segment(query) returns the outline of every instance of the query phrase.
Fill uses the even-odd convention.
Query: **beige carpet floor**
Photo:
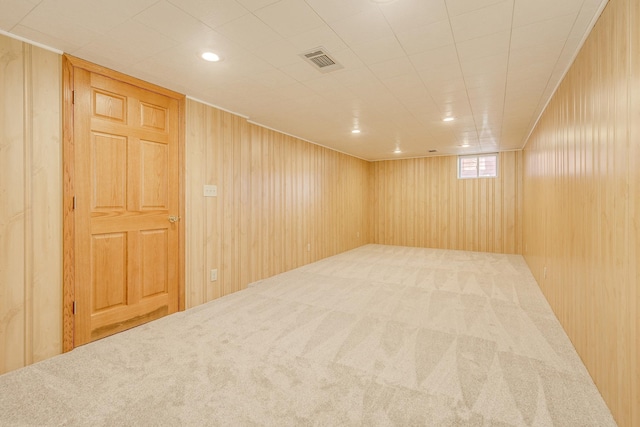
[[[612,417],[571,344],[537,286],[521,256],[368,245],[254,284],[249,289],[79,348],[71,352],[0,377],[0,425],[155,426],[317,425],[322,426],[615,426]]]

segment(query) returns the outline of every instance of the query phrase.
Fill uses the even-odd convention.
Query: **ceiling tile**
[[[298,34],[294,37],[291,37],[287,39],[291,44],[297,48],[299,53],[321,46],[331,53],[348,48],[342,40],[328,25],[323,25],[312,30]]]
[[[275,67],[278,68],[288,65],[298,63],[301,59],[299,55],[300,51],[287,40],[278,40],[264,45],[253,51],[254,54]]]
[[[130,53],[138,55],[141,60],[178,44],[174,41],[154,30],[138,24],[133,21],[128,21],[110,30],[107,35],[116,42],[116,46],[124,52]]]
[[[31,29],[35,33],[46,35],[47,39],[61,41],[63,45],[56,45],[56,48],[70,52],[96,39],[101,35],[98,31],[80,24],[66,13],[66,9],[60,7],[51,1],[43,1],[20,22],[21,33],[16,32],[16,34],[22,35],[26,32],[25,27]],[[49,40],[38,39],[39,43],[45,43]]]
[[[0,15],[0,29],[7,31],[9,31],[23,19],[33,8],[39,4],[42,0],[3,0],[0,4],[2,11]]]
[[[310,80],[316,79],[323,74],[317,69],[313,66],[300,58],[297,62],[286,66],[280,67],[283,72],[300,82],[304,82]]]
[[[459,68],[459,63],[457,51],[455,45],[448,45],[439,48],[413,55],[409,57],[417,70],[442,69],[440,68],[454,66]]]
[[[170,38],[179,42],[200,38],[211,29],[190,15],[164,0],[159,2],[137,15],[134,20]]]
[[[377,63],[369,66],[369,68],[376,76],[382,80],[403,75],[412,73],[415,71],[412,63],[405,55],[391,60]]]
[[[476,38],[462,42],[457,44],[457,49],[461,63],[464,65],[465,62],[492,56],[503,55],[507,55],[509,51],[511,32],[509,31],[504,31],[485,36]]]
[[[396,35],[406,53],[410,55],[434,49],[448,45],[453,45],[454,42],[449,19],[426,25],[415,27],[409,30],[396,30]]]
[[[507,0],[493,5],[457,16],[451,18],[451,22],[455,39],[457,43],[475,38],[484,36],[498,32],[509,30],[511,28],[513,1]]]
[[[563,50],[567,41],[565,40],[556,40],[551,42],[538,44],[522,49],[512,49],[509,55],[509,66],[525,66],[534,63],[551,61],[555,63]]]
[[[132,18],[144,10],[152,6],[158,0],[119,0],[95,2],[83,0],[44,0],[34,12],[41,8],[55,12],[56,14],[63,15],[65,19],[92,30],[100,33],[104,33]]]
[[[392,94],[401,100],[405,100],[417,98],[424,98],[429,96],[428,92],[419,76],[414,72],[414,73],[389,78],[384,80],[383,83],[389,90]]]
[[[405,53],[395,37],[393,36],[351,45],[353,51],[366,65],[370,65],[402,57],[405,57]]]
[[[229,22],[239,18],[250,12],[235,0],[168,0],[177,7],[211,27],[215,28]]]
[[[281,39],[281,37],[272,29],[253,15],[246,15],[217,28],[219,32],[227,37],[231,40],[249,49],[255,49],[268,43]]]
[[[582,6],[583,0],[539,0],[535,1],[517,1],[514,8],[514,27],[518,27],[541,21],[547,20],[565,15],[571,15],[575,17]]]
[[[307,32],[325,24],[312,9],[302,0],[282,0],[256,11],[255,15],[277,32],[284,37],[291,37],[301,33]]]
[[[331,23],[363,12],[367,12],[377,10],[377,6],[369,0],[306,0],[307,3],[327,22]]]
[[[270,88],[278,88],[284,86],[288,86],[292,85],[296,83],[296,79],[291,77],[279,70],[275,69],[269,69],[256,74],[255,76],[249,76],[250,79],[260,84],[265,87]]]
[[[336,51],[331,51],[331,55],[343,66],[345,70],[360,68],[364,67],[364,63],[362,61],[352,50],[348,49]],[[345,71],[343,70],[338,70],[333,73],[338,74]]]
[[[481,9],[501,2],[505,0],[446,0],[446,3],[449,15],[452,17],[460,15],[480,9]]]
[[[377,39],[385,37],[392,37],[395,35],[379,9],[374,10],[357,14],[337,21],[331,24],[332,29],[349,45],[359,43],[364,43],[373,39]]]
[[[251,11],[255,11],[274,3],[278,2],[280,0],[236,0],[241,4],[247,9]]]
[[[565,15],[560,17],[538,22],[513,29],[511,44],[511,50],[523,49],[539,45],[550,43],[554,41],[566,40],[570,32],[575,20],[575,15]]]
[[[448,19],[447,9],[444,0],[432,0],[428,1],[420,0],[404,0],[385,4],[381,4],[380,8],[392,28],[397,32],[412,29]]]

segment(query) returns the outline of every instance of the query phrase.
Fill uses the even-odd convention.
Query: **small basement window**
[[[458,156],[458,179],[482,178],[497,177],[497,153],[491,154],[464,156]]]

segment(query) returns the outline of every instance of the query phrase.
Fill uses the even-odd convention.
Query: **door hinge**
[[[73,196],[73,210],[75,210],[77,205],[77,203],[76,196]]]
[[[72,308],[72,313],[75,314],[76,314],[76,301],[73,301]]]

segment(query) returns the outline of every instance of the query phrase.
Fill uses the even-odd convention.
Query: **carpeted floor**
[[[79,348],[71,352],[0,377],[0,425],[149,426],[153,425],[234,426],[250,425],[493,426],[615,426],[614,421],[571,344],[547,304],[521,256],[368,245],[254,284],[249,289]]]

